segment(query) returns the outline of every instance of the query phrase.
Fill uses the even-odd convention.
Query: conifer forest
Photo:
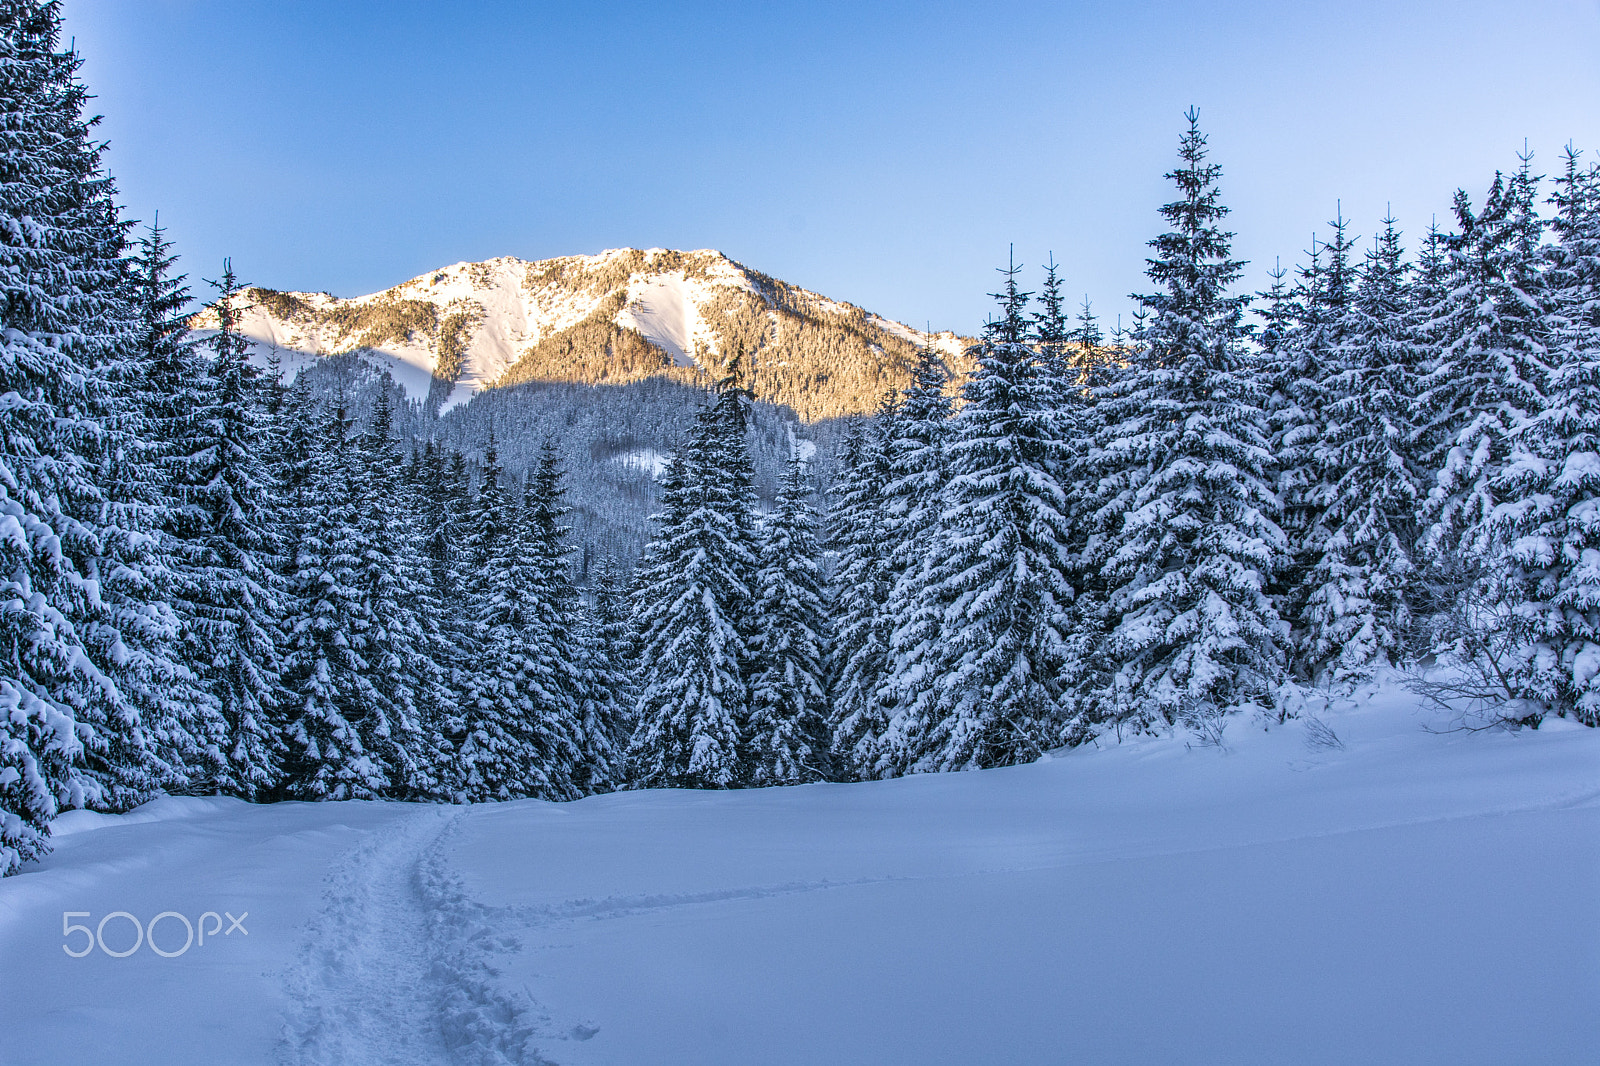
[[[1600,727],[1600,167],[1575,146],[1551,159],[1525,154],[1441,202],[1439,220],[1330,218],[1313,246],[1260,293],[1242,288],[1220,158],[1210,150],[1200,110],[1177,116],[1166,203],[1151,203],[1146,285],[1131,321],[1107,324],[1066,294],[1056,266],[999,270],[992,313],[957,370],[931,347],[912,355],[909,385],[882,396],[876,414],[834,420],[822,455],[789,448],[771,492],[759,492],[752,450],[759,329],[720,356],[655,480],[649,541],[637,556],[581,550],[571,528],[571,474],[554,437],[528,440],[503,419],[480,449],[437,434],[438,417],[391,389],[347,390],[338,375],[260,365],[237,327],[235,264],[186,262],[158,222],[126,217],[55,2],[0,2],[0,486],[0,874],[48,854],[53,821],[70,809],[124,812],[159,794],[281,800],[395,799],[451,804],[660,788],[724,789],[877,779],[1030,763],[1054,750],[1168,732],[1215,744],[1231,722],[1288,720],[1311,692],[1346,692],[1383,672],[1412,671],[1435,695],[1472,702],[1499,724],[1531,730],[1555,718]]]

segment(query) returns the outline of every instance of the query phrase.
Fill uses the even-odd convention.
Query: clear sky
[[[65,0],[66,32],[75,37],[123,200],[134,218],[160,212],[192,277],[215,277],[225,254],[248,283],[350,296],[378,290],[444,264],[506,254],[532,259],[625,246],[718,249],[754,268],[918,326],[975,331],[1012,242],[1031,288],[1048,253],[1062,263],[1066,285],[1113,318],[1143,288],[1144,242],[1157,232],[1185,107],[1199,106],[1253,289],[1277,256],[1294,263],[1338,204],[1365,239],[1389,203],[1413,239],[1462,185],[1479,198],[1496,168],[1513,169],[1525,140],[1547,173],[1568,140],[1594,157],[1600,146],[1600,0],[1034,3],[660,3],[361,0]]]

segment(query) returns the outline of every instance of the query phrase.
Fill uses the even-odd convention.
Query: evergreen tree
[[[633,610],[641,665],[641,693],[629,755],[633,782],[644,787],[735,787],[748,779],[740,754],[748,710],[747,665],[755,555],[752,510],[754,494],[746,437],[748,392],[739,386],[735,359],[730,374],[718,383],[712,402],[700,412],[683,453],[672,459],[663,475],[659,531],[640,564]]]
[[[547,440],[542,447],[539,464],[526,487],[524,513],[529,541],[527,587],[534,613],[529,634],[541,687],[550,691],[552,698],[542,709],[554,763],[549,773],[579,791],[578,782],[608,776],[617,754],[611,748],[610,730],[603,725],[592,735],[585,729],[582,705],[588,695],[584,661],[577,649],[581,602],[568,565],[570,527],[562,521],[571,511],[565,505],[559,456],[553,442]]]
[[[1351,304],[1356,280],[1350,259],[1353,242],[1342,214],[1332,221],[1332,240],[1313,243],[1311,266],[1303,270],[1291,304],[1296,321],[1273,352],[1277,382],[1270,408],[1279,500],[1282,506],[1279,524],[1287,539],[1288,553],[1279,569],[1275,586],[1278,613],[1291,628],[1289,668],[1294,677],[1309,678],[1316,670],[1315,639],[1308,635],[1310,600],[1319,585],[1316,570],[1326,546],[1325,512],[1339,474],[1327,467],[1328,445],[1336,400],[1334,380],[1344,374]]]
[[[1557,243],[1546,251],[1546,279],[1550,295],[1553,373],[1546,408],[1525,422],[1515,434],[1511,458],[1491,486],[1499,500],[1490,519],[1496,539],[1508,547],[1495,569],[1493,589],[1508,605],[1515,652],[1506,665],[1509,694],[1544,709],[1573,714],[1586,725],[1600,725],[1600,169],[1579,170],[1576,154],[1569,149],[1555,195]]]
[[[571,636],[554,627],[549,602],[550,560],[542,557],[542,532],[523,491],[507,492],[493,438],[485,454],[478,496],[468,518],[467,551],[473,575],[468,587],[472,613],[472,688],[465,715],[466,735],[457,752],[457,792],[467,800],[506,799],[530,796],[552,799],[574,799],[579,792],[574,777],[581,765],[574,678],[561,672],[554,663],[556,641]],[[546,520],[553,520],[559,507],[558,495],[545,500]]]
[[[374,684],[369,640],[380,627],[371,613],[361,574],[365,547],[360,526],[358,461],[343,398],[326,415],[312,446],[311,469],[302,495],[305,525],[290,558],[286,600],[284,679],[294,698],[287,728],[286,786],[289,794],[308,799],[379,798],[387,793],[394,778],[393,745],[403,734],[390,719],[391,704]]]
[[[1059,723],[1066,611],[1075,592],[1070,585],[1064,490],[1056,477],[1065,457],[1053,403],[1059,395],[1055,373],[1029,344],[1028,294],[1019,291],[1012,266],[999,299],[1001,312],[973,353],[980,367],[964,388],[965,405],[955,420],[947,450],[950,475],[933,535],[933,561],[922,593],[940,613],[940,634],[928,670],[907,671],[908,658],[897,663],[899,704],[885,741],[888,758],[904,771],[939,771],[1012,764],[1034,758],[1054,739]]]
[[[1411,559],[1422,487],[1409,446],[1415,432],[1411,418],[1423,353],[1408,341],[1405,326],[1407,273],[1394,220],[1389,218],[1366,259],[1360,282],[1346,302],[1341,323],[1325,331],[1328,367],[1322,388],[1323,427],[1310,459],[1321,477],[1316,520],[1303,544],[1308,557],[1299,651],[1308,676],[1343,681],[1366,677],[1375,665],[1397,662],[1410,621],[1409,588],[1416,570]]]
[[[1493,486],[1510,455],[1512,436],[1522,423],[1544,411],[1551,368],[1548,347],[1550,306],[1540,270],[1542,223],[1534,209],[1538,182],[1526,162],[1510,181],[1497,174],[1480,212],[1475,213],[1464,190],[1456,194],[1455,213],[1460,232],[1448,240],[1443,294],[1430,319],[1438,356],[1423,382],[1419,405],[1428,415],[1420,430],[1423,467],[1437,474],[1425,505],[1427,549],[1481,575],[1498,550],[1489,517],[1497,501]]]
[[[888,676],[889,643],[895,618],[886,605],[894,585],[892,551],[904,547],[914,553],[920,545],[907,544],[898,534],[890,537],[884,492],[892,477],[883,437],[890,412],[886,410],[872,423],[854,422],[844,436],[834,462],[833,504],[829,513],[829,545],[835,554],[830,599],[835,635],[830,657],[830,727],[834,767],[842,777],[865,779],[878,776],[879,742],[890,717],[890,706],[880,690]]]
[[[1106,365],[1105,336],[1093,311],[1091,302],[1086,294],[1080,305],[1075,325],[1068,338],[1072,347],[1069,356],[1078,371],[1078,380],[1083,389],[1091,389],[1103,383],[1104,369]]]
[[[0,391],[9,398],[0,409],[0,522],[8,531],[0,546],[0,565],[11,605],[0,628],[4,665],[0,679],[0,875],[45,851],[47,827],[60,808],[91,803],[120,808],[142,800],[157,782],[153,753],[137,708],[117,687],[115,657],[126,648],[115,613],[99,595],[100,564],[117,562],[102,525],[107,496],[99,479],[112,438],[100,416],[114,400],[105,366],[128,340],[128,279],[119,260],[125,231],[117,218],[111,182],[100,170],[101,146],[90,139],[76,54],[59,51],[59,4],[34,0],[8,0],[0,8],[0,122],[0,251]]]
[[[465,603],[460,681],[463,685],[462,723],[449,788],[459,802],[511,798],[532,794],[537,785],[531,769],[543,762],[529,716],[515,688],[521,662],[510,662],[508,645],[517,630],[497,627],[512,621],[518,595],[513,582],[516,560],[507,553],[520,542],[513,538],[512,513],[495,435],[491,430],[479,475],[477,492],[463,518],[462,553],[468,567],[462,593]]]
[[[1047,265],[1045,279],[1038,297],[1039,309],[1031,315],[1031,337],[1041,370],[1051,381],[1060,383],[1065,390],[1075,391],[1080,385],[1078,374],[1069,369],[1069,349],[1073,346],[1074,332],[1070,326],[1057,266],[1052,257]]]
[[[1095,560],[1107,578],[1111,628],[1104,651],[1114,665],[1114,675],[1099,696],[1102,715],[1139,727],[1156,721],[1216,724],[1225,710],[1250,699],[1269,698],[1281,677],[1278,618],[1266,592],[1286,543],[1274,520],[1279,504],[1268,478],[1270,463],[1261,366],[1245,347],[1246,331],[1241,321],[1248,298],[1227,293],[1243,266],[1230,258],[1230,235],[1218,227],[1228,210],[1218,200],[1219,167],[1208,162],[1196,111],[1180,143],[1181,166],[1167,176],[1177,184],[1181,197],[1161,210],[1174,229],[1155,239],[1147,274],[1166,291],[1138,298],[1151,315],[1137,332],[1128,370],[1103,399],[1106,429],[1095,450],[1105,513],[1120,516],[1120,525],[1096,545]]]
[[[175,560],[171,596],[180,620],[182,656],[199,678],[194,716],[203,708],[207,730],[189,729],[195,738],[214,736],[209,764],[191,769],[195,781],[251,798],[274,790],[281,776],[284,747],[276,624],[281,612],[272,528],[271,475],[264,463],[263,396],[257,373],[247,362],[248,343],[236,330],[233,303],[239,288],[227,263],[214,306],[220,329],[207,343],[214,355],[208,361],[192,342],[181,320],[162,322],[161,306],[182,307],[181,290],[161,296],[161,243],[156,233],[144,259],[147,291],[147,342],[151,407],[164,485],[170,501],[166,530]]]
[[[358,502],[354,530],[358,555],[352,566],[352,578],[362,613],[353,619],[348,636],[378,702],[373,718],[383,725],[368,748],[380,752],[389,776],[385,794],[409,798],[433,796],[444,790],[436,769],[445,759],[445,729],[454,716],[453,696],[446,685],[445,665],[448,650],[438,625],[439,606],[432,596],[428,561],[421,531],[421,505],[406,479],[396,439],[387,379],[376,396],[370,422],[350,455],[350,484]]]
[[[632,711],[638,696],[629,649],[631,642],[626,590],[614,558],[604,556],[593,571],[592,601],[581,614],[578,646],[583,649],[584,689],[580,710],[587,755],[578,785],[583,791],[593,793],[620,787],[626,779],[625,755],[632,724]]]
[[[447,693],[436,706],[433,730],[454,753],[466,736],[463,708],[475,686],[474,625],[468,589],[471,559],[465,548],[472,491],[463,453],[447,451],[432,440],[422,450],[414,483],[420,511],[420,529],[426,566],[426,596],[431,600],[438,652],[436,657]],[[455,794],[453,771],[443,770],[437,786],[443,795]]]
[[[210,788],[223,757],[224,729],[216,708],[183,660],[180,620],[170,601],[181,567],[163,533],[174,513],[161,460],[166,440],[150,369],[163,327],[172,330],[181,342],[187,331],[178,313],[188,296],[181,280],[167,284],[166,274],[174,260],[158,229],[141,241],[137,253],[125,262],[127,323],[104,322],[91,369],[103,382],[96,416],[100,426],[94,449],[103,495],[78,499],[85,518],[99,530],[99,553],[80,555],[76,565],[98,587],[101,616],[88,622],[84,630],[90,653],[102,664],[136,714],[146,743],[136,749],[144,765],[132,773],[111,770],[134,754],[133,750],[109,757],[90,752],[87,770],[144,784],[124,789],[108,802],[114,809],[140,800],[151,786],[177,791]]]
[[[793,454],[781,485],[776,509],[766,522],[756,582],[758,599],[755,608],[759,628],[752,647],[752,686],[746,749],[751,783],[757,786],[791,784],[828,778],[830,774],[825,672],[828,637],[814,512],[808,503],[804,463]]]

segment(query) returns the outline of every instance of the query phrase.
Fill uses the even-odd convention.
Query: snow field
[[[228,800],[164,799],[121,817],[68,814],[53,856],[0,884],[0,988],[11,1062],[744,1064],[749,1063],[1588,1063],[1600,1041],[1600,929],[1586,915],[1600,888],[1600,734],[1556,719],[1537,732],[1427,733],[1450,724],[1395,690],[1323,715],[1345,748],[1316,748],[1303,720],[1270,728],[1232,718],[1222,751],[1167,737],[1092,746],[1007,770],[739,792],[638,791],[558,804],[530,801],[456,808],[384,803],[250,805]],[[248,911],[248,937],[218,938],[181,956],[69,957],[62,951],[61,910],[109,913]]]

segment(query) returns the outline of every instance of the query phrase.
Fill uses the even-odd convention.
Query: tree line
[[[1360,255],[1342,217],[1292,280],[1279,268],[1267,293],[1241,293],[1214,164],[1192,110],[1149,266],[1133,328],[1105,337],[1087,303],[1073,317],[1052,264],[1034,301],[1012,265],[957,399],[934,352],[923,352],[910,384],[844,437],[825,523],[832,567],[825,585],[806,564],[815,518],[793,493],[754,535],[738,448],[735,383],[724,382],[703,420],[725,411],[720,431],[701,424],[673,470],[660,530],[635,586],[643,692],[631,755],[639,782],[707,786],[876,777],[1013,764],[1102,734],[1183,729],[1217,743],[1231,713],[1246,709],[1282,721],[1305,686],[1348,691],[1388,667],[1429,666],[1426,693],[1485,711],[1485,720],[1535,727],[1549,713],[1600,725],[1600,171],[1569,148],[1545,204],[1528,156],[1513,173],[1496,175],[1480,207],[1458,193],[1452,232],[1431,228],[1409,261],[1393,218]]]

